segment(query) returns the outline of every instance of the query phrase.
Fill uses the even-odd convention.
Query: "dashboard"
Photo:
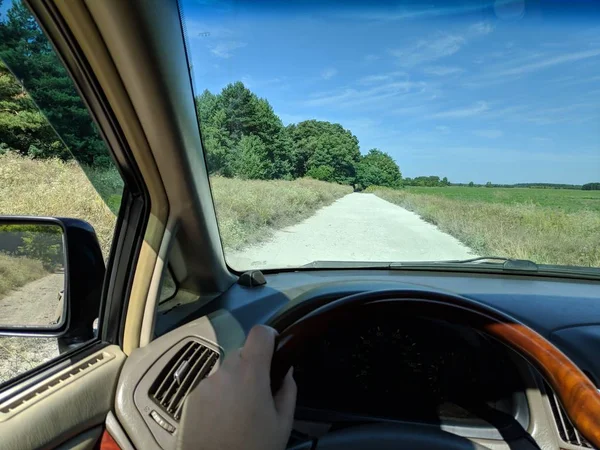
[[[295,374],[298,390],[295,430],[302,435],[319,436],[333,429],[354,424],[381,422],[425,425],[460,435],[493,449],[520,448],[576,449],[587,448],[560,414],[560,407],[538,373],[521,358],[491,338],[466,327],[424,317],[389,317],[373,309],[357,323],[332,323],[325,335],[307,345],[295,364]],[[248,331],[256,324],[285,325],[289,311],[302,309],[307,312],[332,300],[359,292],[396,288],[428,288],[456,293],[479,301],[507,313],[533,328],[560,348],[595,382],[600,374],[600,363],[596,357],[600,344],[600,282],[510,275],[364,270],[330,270],[266,274],[267,285],[255,287],[234,285],[224,294],[204,305],[174,298],[161,305],[155,324],[156,338],[148,345],[133,352],[124,365],[117,392],[116,417],[137,448],[174,449],[180,417],[163,407],[154,390],[159,378],[175,370],[184,348],[192,341],[216,355],[205,375],[217,369],[224,356],[242,346]]]
[[[298,393],[297,407],[303,409],[308,409],[425,423],[450,423],[473,426],[493,425],[498,428],[504,428],[514,420],[518,405],[517,399],[524,396],[525,387],[513,357],[502,345],[468,328],[456,326],[446,322],[421,318],[400,318],[381,315],[375,308],[356,325],[337,324],[329,329],[327,334],[306,347],[294,366]]]

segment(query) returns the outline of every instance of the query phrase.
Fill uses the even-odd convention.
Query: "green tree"
[[[328,181],[332,179],[335,171],[333,167],[327,165],[315,167],[309,170],[306,174],[306,176],[315,179],[323,181]]]
[[[275,113],[272,107],[266,99],[257,99],[256,106],[255,104],[258,129],[255,134],[264,142],[267,153],[273,167],[273,178],[283,178],[292,174],[293,168],[293,155],[291,147],[291,143],[281,120]]]
[[[600,190],[600,182],[595,182],[597,183],[589,183],[585,184],[582,186],[582,190]]]
[[[293,175],[300,177],[306,175],[309,170],[324,166],[333,167],[333,172],[327,181],[349,184],[354,184],[356,165],[360,159],[360,152],[357,138],[349,131],[345,129],[340,125],[323,121],[310,120],[294,125],[288,126],[287,130],[293,149]]]
[[[275,114],[270,104],[264,99],[260,99],[240,82],[227,85],[218,96],[206,91],[196,98],[196,106],[210,173],[233,177],[235,171],[239,171],[239,163],[234,170],[233,165],[240,147],[241,140],[247,136],[254,136],[260,139],[270,165],[270,178],[284,178],[292,175],[293,159],[290,142],[280,118]]]
[[[29,95],[18,82],[2,61],[0,61],[0,145],[7,149],[13,149],[24,155],[39,156],[50,156],[69,157],[67,150],[45,118],[35,105]]]
[[[398,166],[392,157],[378,149],[371,149],[368,154],[362,157],[356,168],[356,183],[364,189],[372,185],[392,187],[399,187],[401,184],[401,174]]]
[[[240,140],[238,144],[237,156],[235,164],[235,175],[241,178],[248,179],[272,179],[274,168],[264,144],[258,136],[243,136]]]
[[[468,184],[469,187],[474,187],[474,182],[472,181],[471,180]]]
[[[21,2],[14,2],[6,14],[6,18],[0,18],[0,58],[10,69],[21,82],[38,107],[52,125],[77,160],[88,164],[103,165],[110,164],[104,145],[98,134],[94,125],[72,82],[52,48],[29,11]],[[71,155],[55,143],[55,138],[43,145],[30,147],[25,151],[32,156],[38,157],[59,156],[67,160]]]
[[[485,186],[486,188],[490,188],[494,186],[493,185],[489,180],[488,182],[486,182]]]
[[[450,184],[450,182],[449,182],[447,177],[443,177],[442,182],[443,185],[445,186],[449,186]]]
[[[413,180],[413,185],[417,186],[428,187],[435,187],[444,186],[443,182],[441,181],[439,176],[418,176],[420,177],[415,177]]]

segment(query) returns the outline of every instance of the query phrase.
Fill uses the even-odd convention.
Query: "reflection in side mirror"
[[[66,266],[64,230],[59,223],[1,223],[0,228],[0,327],[13,329],[42,328],[51,330],[60,328],[66,319],[65,284],[65,272]]]

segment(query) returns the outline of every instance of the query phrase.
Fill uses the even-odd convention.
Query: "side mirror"
[[[98,316],[105,268],[101,250],[93,228],[87,222],[77,219],[0,216],[0,336],[58,337],[61,350],[90,339],[94,336],[93,323]]]

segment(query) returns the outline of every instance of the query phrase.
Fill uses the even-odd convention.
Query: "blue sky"
[[[285,124],[314,119],[338,122],[358,136],[363,154],[374,146],[394,156],[404,176],[441,175],[455,182],[500,183],[533,182],[581,183],[600,180],[600,19],[598,3],[578,1],[579,8],[566,9],[562,1],[465,0],[461,2],[430,2],[422,6],[416,2],[355,2],[342,7],[322,2],[286,3],[275,6],[265,2],[182,0],[196,91],[208,89],[216,94],[227,84],[241,79],[256,94],[267,99]]]

